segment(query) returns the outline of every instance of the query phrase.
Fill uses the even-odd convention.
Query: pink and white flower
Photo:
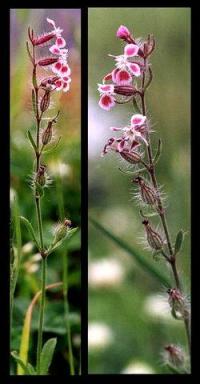
[[[141,70],[140,66],[138,62],[128,61],[134,57],[138,56],[139,46],[135,44],[127,44],[124,48],[124,53],[125,54],[116,56],[112,55],[108,55],[115,58],[116,64],[115,63],[116,68],[112,71],[112,79],[115,83],[123,85],[130,84],[133,76],[137,77],[141,75]]]
[[[99,106],[105,110],[109,111],[111,108],[115,106],[115,100],[114,85],[112,84],[98,84],[98,91],[99,91],[101,96],[99,102]]]
[[[123,137],[122,135],[123,140],[128,142],[131,150],[138,142],[142,141],[147,145],[149,144],[148,143],[145,137],[146,129],[147,131],[146,120],[146,116],[144,116],[140,114],[136,114],[132,116],[131,120],[131,124],[130,126],[126,126],[122,128],[112,127],[111,128],[112,131],[122,131],[123,133]]]
[[[55,44],[52,45],[49,49],[49,51],[53,54],[58,56],[58,59],[56,63],[51,66],[51,71],[59,77],[57,81],[55,81],[54,85],[56,90],[58,91],[62,90],[66,93],[69,89],[71,80],[70,76],[71,74],[71,70],[67,62],[68,53],[68,49],[64,48],[66,46],[66,42],[62,35],[63,30],[61,28],[57,27],[56,26],[54,20],[47,18],[47,22],[48,22],[52,25],[54,29],[53,30],[55,34],[56,38]]]

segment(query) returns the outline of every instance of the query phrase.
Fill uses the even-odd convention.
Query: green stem
[[[38,224],[38,228],[40,239],[40,252],[44,251],[43,233],[42,220],[41,211],[40,198],[36,197],[35,199],[36,205],[37,218]]]
[[[42,279],[41,296],[40,305],[39,324],[38,334],[37,349],[37,361],[36,366],[37,374],[40,375],[40,359],[42,347],[42,339],[43,327],[44,315],[45,299],[45,295],[46,277],[46,268],[47,264],[46,262],[46,258],[42,258]]]
[[[64,304],[64,308],[66,325],[67,337],[69,353],[69,354],[70,374],[73,375],[75,374],[74,364],[74,360],[72,347],[71,336],[71,328],[69,318],[69,312],[68,293],[68,256],[67,251],[65,252],[63,252],[63,288]]]

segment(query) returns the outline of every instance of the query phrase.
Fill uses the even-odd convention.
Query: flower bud
[[[46,181],[46,174],[45,176],[46,166],[44,165],[40,165],[39,169],[36,175],[36,181],[39,185],[43,187],[45,185]]]
[[[53,244],[55,244],[62,240],[63,239],[64,239],[67,234],[68,231],[71,227],[71,221],[67,219],[66,218],[63,222],[58,224],[55,231],[55,235],[54,239]]]
[[[163,240],[159,234],[154,230],[153,229],[150,225],[148,220],[146,219],[141,223],[144,225],[147,237],[148,244],[149,244],[151,248],[155,250],[159,250],[162,249],[164,242],[163,244]]]
[[[45,112],[49,107],[50,103],[50,90],[46,90],[40,102],[40,108],[41,112]]]
[[[129,39],[131,35],[127,27],[122,25],[118,28],[116,35],[117,37],[126,41],[128,40],[126,39]]]
[[[33,46],[37,46],[42,45],[47,42],[51,40],[51,39],[55,37],[55,33],[54,31],[50,33],[45,33],[44,35],[33,38],[32,41]]]
[[[174,366],[179,367],[183,365],[185,358],[184,359],[184,354],[181,348],[172,344],[168,345],[164,348],[166,352],[167,356],[166,356],[169,363],[173,364]]]
[[[60,59],[58,58],[49,57],[42,59],[38,61],[38,65],[43,66],[47,66],[51,65],[55,63]]]
[[[169,304],[172,309],[174,317],[180,319],[185,319],[189,317],[189,312],[188,305],[186,299],[180,291],[176,288],[169,288],[167,291],[167,292],[169,296],[168,300]],[[179,313],[179,317],[178,315]]]
[[[139,187],[140,195],[143,202],[147,204],[152,205],[156,204],[157,200],[157,194],[155,190],[152,186],[150,186],[146,183],[142,177],[139,176],[134,179],[133,178],[133,182],[137,183]]]
[[[119,152],[122,158],[126,160],[128,162],[132,164],[135,164],[141,161],[141,156],[138,152],[134,151],[129,152],[127,151],[121,151],[123,152]]]

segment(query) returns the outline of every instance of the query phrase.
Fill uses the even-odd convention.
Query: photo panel
[[[116,8],[102,8],[88,8],[88,137],[89,203],[88,280],[89,287],[88,306],[88,374],[190,374],[190,183],[190,75],[191,8]]]
[[[80,239],[81,227],[81,116],[81,9],[32,9],[12,8],[10,12],[10,207],[11,211],[10,238],[11,253],[10,262],[10,375],[60,375],[65,376],[81,374],[80,354],[81,342],[81,243]]]

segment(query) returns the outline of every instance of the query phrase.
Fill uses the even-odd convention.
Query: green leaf
[[[30,130],[28,130],[27,133],[28,138],[32,146],[35,151],[36,152],[37,152],[37,148],[33,138],[31,134]]]
[[[47,375],[49,367],[52,361],[54,351],[56,346],[57,340],[57,338],[50,338],[44,345],[41,353],[40,360],[40,374],[43,375]]]
[[[156,154],[153,160],[154,166],[158,161],[162,151],[162,143],[161,139],[159,139],[158,144],[158,146]]]
[[[61,136],[60,136],[57,142],[57,143],[47,150],[42,151],[43,154],[47,154],[52,152],[52,151],[56,150],[58,146],[61,139]]]
[[[13,252],[14,258],[13,264],[11,266],[11,272],[10,270],[11,275],[10,294],[10,302],[11,314],[11,318],[12,320],[12,316],[13,300],[16,286],[19,273],[20,264],[21,252],[21,228],[20,223],[19,208],[17,196],[14,198],[13,209],[13,217],[15,234],[17,253]]]
[[[36,372],[33,366],[29,363],[28,362],[26,366],[24,363],[18,355],[16,351],[14,351],[12,352],[11,353],[12,356],[16,361],[22,368],[27,375],[36,375]]]
[[[183,230],[180,230],[177,234],[175,244],[175,255],[180,251],[184,238],[184,234]]]
[[[22,216],[20,216],[20,220],[24,223],[30,234],[38,249],[39,251],[40,247],[36,237],[34,230],[31,223],[30,224],[29,220]]]
[[[95,220],[90,218],[91,223],[105,235],[115,242],[117,245],[134,257],[134,258],[142,268],[148,272],[152,277],[157,279],[161,283],[165,285],[166,287],[170,287],[171,285],[170,281],[166,275],[162,273],[159,269],[155,267],[153,263],[148,261],[136,250],[128,244],[126,243],[107,229],[106,229],[100,224]]]

